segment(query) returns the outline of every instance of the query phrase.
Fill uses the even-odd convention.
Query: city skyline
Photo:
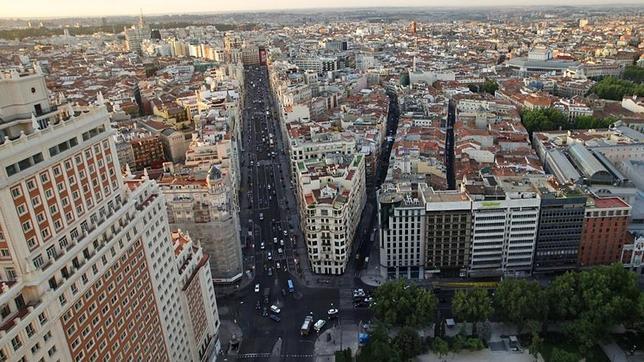
[[[532,0],[435,1],[331,0],[326,2],[186,0],[179,2],[140,0],[87,3],[76,0],[28,0],[22,4],[4,0],[0,24],[0,361],[141,361],[200,362],[220,360],[386,362],[450,359],[531,361],[644,360],[644,186],[644,3],[615,5],[605,0]]]
[[[29,0],[30,7],[18,2],[4,4],[3,13],[0,18],[47,18],[89,16],[117,16],[138,15],[143,11],[144,15],[210,13],[269,11],[318,9],[367,8],[384,7],[388,8],[409,7],[429,8],[434,7],[463,8],[502,7],[500,6],[521,7],[548,6],[562,6],[560,2],[553,0],[543,0],[533,1],[487,0],[482,3],[474,0],[460,0],[456,2],[445,3],[434,1],[428,2],[420,0],[405,0],[393,4],[380,0],[371,1],[367,0],[354,0],[346,1],[334,0],[328,1],[323,5],[310,6],[294,0],[283,0],[267,2],[259,0],[252,0],[237,4],[210,2],[203,0],[189,0],[181,2],[165,3],[161,4],[150,0],[142,0],[135,2],[117,0],[107,3],[89,3],[72,0],[57,1],[54,7],[48,0]],[[597,0],[570,0],[565,6],[590,6],[605,5],[605,1]],[[637,1],[624,0],[618,3],[625,5],[638,5]]]

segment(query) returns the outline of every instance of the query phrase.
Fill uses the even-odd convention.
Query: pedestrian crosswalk
[[[353,300],[352,289],[348,288],[341,288],[339,291],[339,297],[340,309],[343,310],[352,309],[353,307]]]

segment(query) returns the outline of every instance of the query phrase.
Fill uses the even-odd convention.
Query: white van
[[[320,332],[326,323],[326,321],[322,319],[320,319],[314,324],[314,328],[317,333],[321,333]]]

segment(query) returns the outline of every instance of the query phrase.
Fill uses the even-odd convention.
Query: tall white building
[[[70,105],[60,105],[55,111],[49,104],[42,74],[5,74],[0,80],[0,95],[14,93],[20,97],[0,104],[0,126],[4,135],[0,149],[0,360],[60,360],[65,361],[112,360],[203,361],[218,348],[218,318],[213,286],[201,281],[208,278],[208,260],[198,246],[192,246],[191,257],[176,251],[168,224],[163,198],[156,184],[147,178],[123,181],[107,112],[103,106],[89,106],[82,112],[75,111]],[[192,315],[206,314],[205,326],[197,326]],[[199,283],[191,281],[198,275]]]
[[[424,273],[426,249],[425,220],[425,202],[419,193],[418,186],[407,183],[400,183],[395,185],[386,183],[378,193],[378,219],[380,227],[380,259],[381,273],[391,279],[401,278],[414,279],[424,279]]]
[[[311,159],[299,162],[297,172],[297,188],[301,225],[304,235],[312,271],[321,274],[340,274],[344,273],[351,251],[355,233],[360,220],[360,216],[366,202],[365,183],[365,163],[363,155],[337,155],[329,155],[323,160]]]
[[[469,276],[527,275],[531,273],[539,218],[540,199],[539,195],[530,183],[519,177],[487,177],[489,192],[472,195],[472,229],[469,271]]]

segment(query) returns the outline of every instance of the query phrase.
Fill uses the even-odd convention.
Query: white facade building
[[[487,195],[472,195],[472,233],[469,272],[469,276],[527,275],[531,273],[535,245],[538,226],[540,199],[536,192],[524,190],[506,190],[501,194],[491,197]],[[518,181],[513,180],[508,182],[512,183]]]
[[[297,172],[297,188],[301,225],[305,238],[311,269],[314,273],[338,275],[344,273],[350,254],[355,235],[366,200],[365,183],[365,163],[363,155],[327,155],[325,159],[311,159],[298,162]]]
[[[400,278],[417,279],[422,279],[424,275],[426,249],[425,216],[425,204],[419,194],[417,188],[409,184],[401,184],[393,185],[389,184],[387,188],[380,190],[378,196],[378,219],[380,227],[380,271],[382,275],[392,279]]]
[[[0,358],[6,360],[53,360],[74,361],[97,360],[127,360],[139,356],[144,360],[167,361],[197,361],[206,359],[218,347],[218,323],[213,287],[200,284],[201,301],[191,300],[213,314],[204,329],[209,333],[194,334],[186,317],[191,312],[182,307],[182,271],[177,265],[163,200],[155,183],[147,179],[123,181],[107,112],[103,106],[90,106],[80,113],[68,105],[60,105],[56,111],[46,112],[51,107],[32,89],[43,82],[43,75],[24,74],[19,81],[0,83],[0,94],[16,87],[26,94],[33,94],[23,105],[31,109],[35,103],[40,103],[44,114],[24,119],[21,111],[6,111],[17,107],[3,107],[2,127],[8,136],[19,129],[23,134],[15,139],[3,139],[0,147]]]

